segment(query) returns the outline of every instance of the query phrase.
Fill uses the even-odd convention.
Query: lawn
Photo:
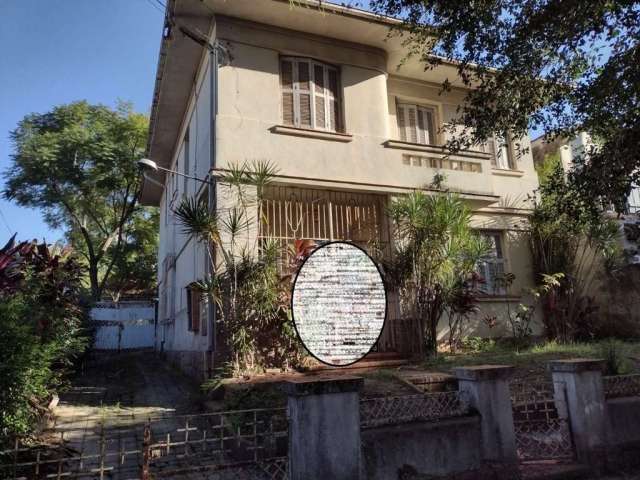
[[[596,342],[563,344],[554,342],[550,342],[519,348],[485,340],[475,342],[467,342],[467,349],[459,353],[440,353],[437,358],[425,361],[421,366],[431,371],[439,371],[450,372],[455,367],[471,365],[493,364],[512,365],[516,368],[516,378],[524,378],[544,375],[549,361],[558,359],[577,358],[599,358],[605,360],[606,374],[640,373],[639,367],[640,357],[640,342],[626,342],[607,340]],[[636,363],[633,358],[639,359]]]

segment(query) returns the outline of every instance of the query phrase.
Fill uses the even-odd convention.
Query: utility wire
[[[147,0],[148,4],[164,16],[165,15],[165,11],[160,9],[156,3],[155,4],[153,0]]]
[[[0,217],[2,220],[2,221],[9,232],[10,235],[13,235],[14,232],[11,229],[1,209],[0,212]]]

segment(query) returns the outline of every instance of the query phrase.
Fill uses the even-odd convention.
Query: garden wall
[[[374,480],[381,479],[398,478],[399,472],[428,474],[438,476],[467,473],[470,478],[475,478],[475,472],[481,467],[482,461],[478,446],[481,440],[480,433],[480,418],[475,415],[466,417],[446,419],[436,422],[419,422],[366,429],[362,431],[363,478]]]

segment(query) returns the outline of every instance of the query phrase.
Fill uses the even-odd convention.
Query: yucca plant
[[[471,211],[456,194],[430,195],[418,190],[405,196],[395,199],[388,208],[388,214],[395,224],[396,249],[393,261],[387,264],[385,270],[394,284],[399,288],[404,313],[417,319],[419,327],[417,334],[420,352],[437,355],[437,327],[446,311],[454,312],[456,299],[460,299],[460,289],[465,287],[467,281],[479,261],[488,251],[488,243],[470,227]]]
[[[218,186],[225,189],[231,201],[215,212],[211,212],[207,204],[191,199],[184,199],[176,209],[175,213],[184,233],[195,236],[198,240],[208,245],[210,273],[206,278],[194,282],[192,286],[200,291],[217,312],[218,324],[231,356],[232,369],[235,375],[251,370],[283,364],[289,356],[296,357],[297,344],[293,336],[294,332],[289,328],[286,305],[282,300],[286,297],[278,270],[278,261],[283,255],[280,245],[274,241],[263,241],[260,245],[252,236],[251,227],[262,220],[261,205],[265,189],[277,173],[277,169],[267,161],[254,161],[230,166],[227,172],[218,179]]]

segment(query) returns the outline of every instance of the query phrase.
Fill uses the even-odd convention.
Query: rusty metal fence
[[[603,384],[605,396],[607,398],[615,398],[640,396],[640,374],[632,374],[630,375],[623,375],[603,377]]]
[[[286,409],[241,410],[201,414],[158,417],[127,426],[115,426],[106,423],[105,419],[87,419],[83,427],[76,426],[59,432],[49,438],[46,444],[33,445],[16,442],[12,448],[0,452],[0,479],[25,480],[54,479],[93,479],[146,480],[164,478],[186,478],[192,472],[205,472],[220,480],[233,479],[256,480],[286,480],[287,474],[288,423]]]
[[[366,428],[417,421],[434,421],[440,419],[461,416],[469,413],[468,403],[463,399],[459,391],[448,391],[413,395],[393,396],[365,399],[360,401],[360,422],[362,428]]]
[[[515,382],[510,385],[517,453],[520,460],[572,459],[574,454],[570,425],[567,416],[566,400],[564,390],[564,384],[543,380],[526,382]]]

